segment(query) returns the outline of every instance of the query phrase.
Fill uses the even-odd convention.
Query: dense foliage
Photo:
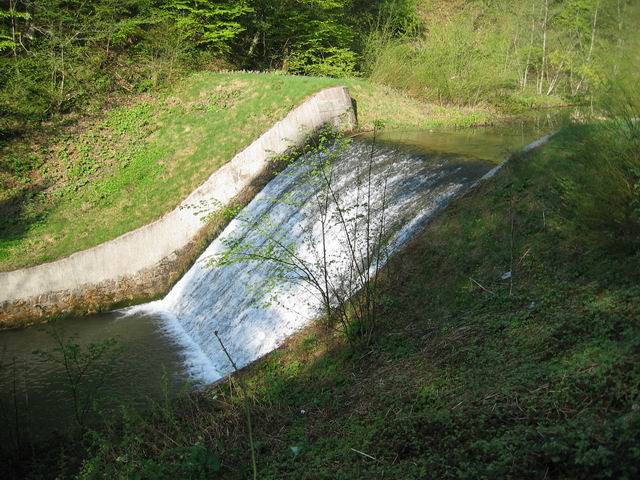
[[[98,107],[104,103],[103,94],[140,92],[162,85],[194,69],[242,68],[263,70],[275,69],[297,74],[341,77],[363,75],[432,101],[466,104],[488,103],[513,109],[524,109],[545,97],[560,96],[574,100],[589,98],[592,90],[610,71],[608,57],[625,49],[624,32],[634,28],[630,13],[634,5],[632,0],[525,0],[521,2],[472,0],[109,0],[1,0],[0,5],[0,134],[9,135],[58,113],[73,112],[91,105]]]
[[[336,76],[353,75],[357,68],[358,52],[366,34],[375,24],[375,19],[396,10],[395,4],[410,5],[410,0],[380,0],[372,2],[356,0],[101,0],[86,2],[79,0],[3,0],[0,4],[0,133],[13,133],[32,122],[45,119],[56,113],[73,111],[94,101],[94,106],[100,106],[100,94],[119,91],[124,93],[141,92],[174,79],[189,70],[218,68],[280,69],[294,73]],[[405,7],[407,16],[415,10]]]
[[[627,51],[626,32],[636,32],[632,14],[637,6],[630,0],[524,0],[516,2],[504,0],[483,1],[477,0],[453,1],[425,0],[419,3],[422,31],[401,39],[381,28],[373,32],[368,40],[366,71],[374,80],[406,89],[415,95],[463,104],[486,102],[513,109],[523,109],[554,95],[575,101],[589,99],[594,87],[598,87],[612,72],[610,58]],[[614,70],[624,66],[624,58],[619,58]]]

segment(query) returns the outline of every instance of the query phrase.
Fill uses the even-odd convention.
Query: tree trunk
[[[527,59],[525,69],[522,80],[521,85],[523,91],[526,89],[528,81],[528,76],[530,65],[531,56],[531,52],[533,47],[535,31],[535,1],[532,8],[532,16],[531,33],[529,46],[527,55]]]
[[[253,38],[248,52],[248,57],[252,56],[258,44],[260,35],[260,32],[256,32],[256,33]]]
[[[17,30],[15,10],[16,6],[15,0],[10,0],[9,5],[10,12],[11,16],[11,23],[12,37],[13,47],[12,47],[14,59],[17,63]]]
[[[592,26],[590,45],[587,57],[585,64],[587,65],[590,64],[594,48],[596,34],[598,14],[599,10],[599,1],[596,4]],[[576,88],[576,94],[579,92],[585,80],[585,76],[583,74]]]
[[[545,13],[542,27],[543,31],[543,43],[542,62],[538,85],[538,94],[541,95],[543,90],[543,85],[545,76],[545,72],[547,61],[547,35],[548,13],[548,0],[545,0]]]

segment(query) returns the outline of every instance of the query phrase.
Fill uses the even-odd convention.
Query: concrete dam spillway
[[[318,202],[323,186],[313,175],[314,163],[323,162],[323,156],[334,156],[332,168],[335,183],[332,187],[342,209],[349,212],[357,205],[363,206],[363,184],[371,184],[371,218],[384,218],[388,254],[392,254],[421,229],[431,216],[453,197],[463,192],[492,168],[489,162],[448,155],[424,155],[417,152],[356,138],[338,151],[331,151],[295,161],[266,186],[209,246],[193,266],[163,300],[127,309],[126,315],[152,315],[162,317],[164,330],[184,348],[187,367],[192,377],[204,383],[213,382],[230,373],[233,368],[214,333],[218,334],[238,367],[244,366],[278,347],[287,337],[307,324],[319,314],[320,300],[307,286],[293,278],[274,286],[265,294],[263,287],[270,285],[273,278],[282,278],[279,264],[249,260],[215,266],[215,260],[233,243],[243,242],[257,247],[275,237],[283,239],[313,268],[320,268],[315,261],[319,250],[329,256],[327,271],[332,281],[339,282],[348,263],[343,225],[335,222],[325,230],[326,245],[323,251]],[[359,216],[356,211],[347,221],[349,228],[356,228]],[[370,235],[376,235],[381,226],[373,221]]]
[[[71,312],[81,313],[104,311],[131,300],[158,297],[183,272],[183,264],[194,259],[199,250],[199,243],[206,234],[206,228],[200,217],[252,191],[252,183],[268,170],[272,156],[285,153],[290,147],[301,147],[308,136],[327,124],[343,130],[353,130],[357,122],[351,97],[345,87],[332,87],[318,92],[290,111],[286,116],[266,130],[262,135],[218,169],[173,210],[151,223],[95,246],[52,262],[7,272],[0,272],[0,328],[14,326],[40,318],[53,317]]]
[[[284,278],[273,263],[250,261],[216,265],[215,260],[236,242],[258,246],[275,237],[284,241],[312,263],[321,251],[318,202],[323,186],[314,175],[314,166],[325,161],[322,155],[309,155],[295,161],[264,187],[215,240],[211,242],[193,266],[160,301],[89,316],[73,315],[56,321],[56,326],[84,348],[107,339],[116,339],[120,353],[117,360],[118,374],[108,378],[103,387],[104,408],[115,408],[122,401],[141,407],[166,395],[165,384],[174,395],[180,392],[185,381],[204,384],[216,381],[231,372],[232,368],[214,333],[218,334],[239,367],[244,366],[276,348],[289,336],[317,318],[320,303],[316,292],[294,278]],[[436,131],[382,131],[374,146],[366,135],[355,137],[346,147],[329,150],[334,176],[334,189],[344,211],[363,202],[363,184],[371,152],[371,205],[374,219],[378,218],[384,197],[387,252],[390,256],[423,229],[434,214],[453,199],[497,172],[510,152],[532,149],[544,143],[544,134],[558,129],[557,116],[541,120],[475,130]],[[23,422],[37,424],[36,430],[44,436],[53,431],[67,428],[73,418],[66,389],[67,381],[64,369],[56,362],[43,362],[33,355],[34,348],[52,352],[57,346],[48,333],[48,327],[33,327],[0,331],[0,364],[11,367],[0,371],[0,402],[12,402],[16,375],[21,379],[18,395]],[[332,220],[326,235],[331,275],[339,280],[344,271],[345,239]],[[373,221],[374,234],[378,225]]]

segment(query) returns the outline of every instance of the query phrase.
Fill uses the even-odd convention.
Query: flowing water
[[[310,321],[318,312],[319,302],[316,293],[304,282],[296,282],[298,269],[283,274],[279,262],[240,262],[212,268],[211,262],[224,252],[231,241],[242,241],[244,247],[268,246],[274,238],[292,247],[297,258],[319,278],[323,272],[317,261],[323,254],[318,202],[326,182],[314,172],[319,156],[291,165],[266,186],[263,190],[206,250],[203,255],[163,300],[131,309],[129,313],[151,312],[163,317],[172,334],[190,352],[188,366],[191,375],[206,382],[214,381],[231,372],[233,368],[215,335],[216,331],[237,366],[242,367],[274,349],[287,337]],[[391,233],[390,250],[398,248],[420,228],[431,213],[489,170],[492,163],[476,159],[444,155],[426,156],[382,144],[373,147],[370,178],[368,169],[372,146],[370,141],[356,139],[336,154],[332,191],[343,210],[364,200],[371,183],[371,219],[378,219],[384,209],[386,230]],[[325,232],[330,278],[337,282],[348,263],[344,257],[346,240],[342,221],[333,220]],[[269,288],[266,300],[260,287],[271,284],[272,278],[287,279],[287,273],[292,275],[290,280]],[[356,228],[354,221],[355,211],[350,211],[349,229]],[[364,241],[364,225],[360,222],[361,246]],[[378,231],[377,222],[371,229],[372,236]],[[386,196],[386,208],[382,208],[383,191]],[[337,214],[339,209],[333,208],[330,214]]]
[[[350,205],[364,204],[371,178],[371,231],[376,233],[384,213],[384,233],[391,254],[423,227],[431,215],[456,195],[462,193],[510,153],[557,128],[557,116],[542,121],[517,123],[507,127],[448,132],[386,132],[378,136],[374,145],[370,136],[355,137],[345,148],[333,150],[332,189],[335,199],[326,228],[320,229],[318,200],[326,189],[313,166],[324,157],[315,156],[295,162],[270,182],[209,247],[163,300],[123,310],[86,318],[71,318],[59,321],[55,327],[85,346],[114,336],[123,348],[117,359],[117,374],[105,380],[103,388],[111,408],[119,401],[142,405],[150,398],[158,399],[177,390],[186,380],[204,384],[216,381],[233,370],[217,338],[216,333],[239,368],[276,348],[284,339],[310,322],[317,315],[320,304],[317,293],[295,271],[283,272],[281,263],[245,261],[214,266],[214,262],[231,244],[259,248],[276,238],[291,247],[301,261],[317,271],[323,236],[327,245],[329,274],[338,283],[350,265],[344,258],[346,239],[343,225],[335,220],[339,204],[348,221],[362,222]],[[0,421],[6,424],[3,434],[14,428],[18,417],[20,425],[37,425],[38,432],[59,429],[72,422],[72,409],[64,367],[59,363],[43,361],[31,352],[36,349],[53,351],[56,346],[45,326],[0,332]]]

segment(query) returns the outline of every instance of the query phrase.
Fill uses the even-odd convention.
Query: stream
[[[74,425],[74,409],[64,363],[45,359],[33,351],[44,350],[56,356],[52,327],[82,347],[115,338],[119,350],[113,365],[115,374],[101,378],[98,408],[112,409],[124,403],[142,409],[151,401],[174,396],[180,389],[214,382],[234,370],[214,333],[218,335],[239,368],[277,348],[290,335],[304,327],[318,314],[319,302],[313,292],[296,282],[270,285],[268,302],[262,289],[274,276],[274,266],[267,263],[244,262],[212,267],[212,262],[234,239],[261,245],[267,236],[278,236],[296,247],[301,255],[313,263],[314,247],[319,242],[317,201],[320,185],[311,178],[309,163],[298,159],[271,181],[208,248],[163,300],[130,308],[83,318],[72,317],[59,320],[53,325],[36,326],[0,332],[0,404],[1,440],[6,443],[16,436],[16,425],[22,436],[41,437]],[[343,205],[357,203],[362,194],[362,179],[368,172],[368,158],[373,150],[371,165],[372,205],[374,213],[384,211],[389,253],[393,253],[423,228],[431,215],[509,155],[542,136],[558,129],[568,116],[549,113],[494,127],[447,131],[382,131],[373,146],[371,134],[355,136],[345,148],[334,154],[335,190]],[[344,240],[337,225],[326,234],[334,279],[340,278]]]

